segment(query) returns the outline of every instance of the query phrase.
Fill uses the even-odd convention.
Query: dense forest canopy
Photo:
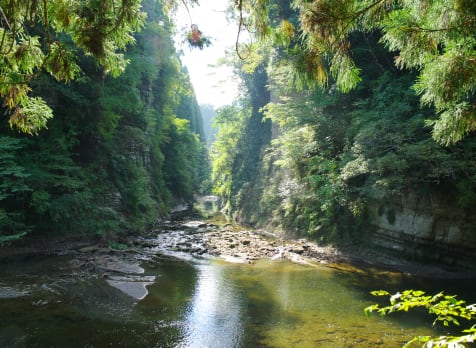
[[[272,40],[274,46],[279,45],[288,51],[295,64],[288,78],[295,85],[302,85],[303,81],[312,84],[317,83],[324,87],[334,84],[344,92],[355,88],[362,79],[362,67],[356,63],[353,53],[352,36],[358,33],[380,32],[379,40],[392,55],[391,59],[397,68],[418,71],[413,88],[424,105],[434,106],[440,117],[429,122],[433,127],[433,136],[438,142],[448,145],[456,142],[475,129],[476,108],[475,99],[476,66],[475,62],[476,4],[470,0],[440,0],[436,1],[418,0],[414,1],[396,0],[335,1],[323,0],[305,1],[297,0],[292,2],[261,0],[256,2],[236,1],[241,26],[246,27],[262,40]]]
[[[109,1],[91,0],[86,1],[68,0],[28,1],[0,1],[0,56],[2,60],[0,67],[1,82],[0,87],[0,96],[9,116],[10,125],[26,133],[35,134],[44,127],[53,114],[50,105],[33,91],[31,84],[42,72],[46,72],[58,81],[69,82],[83,76],[80,61],[83,57],[93,57],[96,65],[106,74],[116,77],[123,73],[130,60],[125,55],[126,48],[137,41],[134,34],[144,27],[148,13],[143,10],[149,6],[144,0],[113,0]],[[155,4],[166,12],[171,12],[179,5],[186,7],[197,4],[196,0],[184,0]],[[190,45],[201,47],[210,43],[205,35]],[[199,33],[197,29],[193,32]]]
[[[297,86],[307,83],[328,86],[331,78],[342,91],[350,91],[362,80],[361,67],[356,64],[352,54],[351,35],[358,32],[368,33],[377,31],[381,33],[380,40],[390,52],[395,52],[394,63],[399,68],[415,69],[419,72],[413,87],[423,103],[434,106],[440,117],[432,122],[434,139],[445,144],[456,143],[475,128],[474,83],[476,77],[474,43],[476,24],[476,6],[472,0],[406,1],[402,0],[330,1],[326,0],[282,2],[263,0],[255,2],[239,0],[233,3],[238,18],[237,31],[247,28],[258,38],[287,49],[295,63],[288,80]],[[133,32],[142,28],[146,15],[139,0],[87,1],[59,0],[55,1],[1,1],[0,54],[2,58],[0,94],[8,111],[10,124],[28,133],[35,133],[46,125],[46,121],[52,116],[51,110],[42,98],[31,93],[31,82],[43,69],[60,81],[71,81],[80,75],[79,55],[93,56],[104,71],[116,76],[125,69],[127,62],[123,52],[127,45],[134,42]],[[188,36],[200,35],[201,49],[205,45],[202,41],[208,38],[199,31],[197,24]],[[187,7],[194,5],[195,1],[166,4]],[[247,56],[246,52],[237,47],[240,56]]]
[[[226,203],[226,211],[236,219],[260,226],[273,226],[325,241],[361,241],[377,222],[386,229],[402,233],[413,226],[405,214],[431,216],[432,220],[418,233],[428,239],[457,240],[469,248],[475,245],[474,220],[471,207],[476,201],[476,187],[473,128],[474,124],[476,73],[474,61],[475,17],[474,3],[459,1],[283,1],[235,2],[235,13],[240,27],[250,30],[252,41],[238,42],[237,50],[241,58],[232,62],[243,80],[248,96],[231,107],[221,108],[215,121],[219,129],[212,149],[214,190]],[[441,242],[435,240],[425,253],[421,247],[418,252],[435,259],[443,257],[435,245]]]
[[[474,168],[475,68],[475,6],[472,1],[324,1],[231,1],[228,15],[235,21],[238,33],[247,28],[251,41],[243,42],[237,37],[235,58],[229,59],[242,83],[244,97],[218,111],[213,123],[219,130],[211,147],[214,189],[222,198],[226,212],[243,221],[259,224],[264,220],[277,226],[326,239],[356,235],[372,207],[380,202],[410,195],[446,196],[452,207],[452,219],[462,221],[458,229],[466,232],[470,225],[468,209],[476,201]],[[194,192],[210,189],[209,168],[203,123],[190,81],[173,44],[174,27],[169,14],[178,6],[196,6],[197,1],[59,1],[0,1],[1,96],[8,123],[3,123],[0,153],[2,162],[1,211],[2,233],[5,239],[53,226],[59,230],[94,231],[141,229],[167,210],[174,201],[191,198]],[[206,39],[214,33],[197,33],[199,22],[188,34],[200,49],[197,39]],[[395,220],[393,209],[381,208],[377,211],[387,215],[389,223]],[[33,134],[37,137],[18,136],[10,127]]]
[[[175,203],[188,200],[207,185],[208,160],[200,111],[187,73],[173,44],[174,27],[165,9],[165,3],[158,1],[115,1],[1,1],[1,92],[4,111],[10,119],[2,118],[0,129],[0,242],[15,239],[25,235],[85,234],[89,233],[107,236],[116,232],[141,231],[166,214]],[[12,125],[27,133],[38,135],[28,136],[11,129]]]
[[[0,246],[25,237],[94,236],[115,248],[128,233],[147,231],[178,203],[192,203],[195,195],[213,192],[221,198],[223,213],[236,221],[326,243],[350,245],[359,249],[395,253],[397,257],[474,269],[476,244],[476,135],[476,1],[470,0],[232,0],[227,15],[237,25],[236,56],[227,59],[241,81],[242,97],[223,107],[199,106],[187,72],[173,43],[176,30],[170,16],[178,6],[198,6],[198,0],[0,0],[0,93],[2,117],[0,121]],[[471,306],[441,293],[434,296],[411,290],[390,297],[390,306],[366,308],[383,314],[423,306],[445,323],[474,317]],[[207,49],[214,33],[202,33],[190,17],[191,26],[185,37],[191,48]],[[427,345],[474,341],[474,326],[463,336],[419,337],[413,340]],[[241,42],[247,29],[249,41]],[[375,294],[389,296],[384,290]]]
[[[144,25],[145,13],[141,11],[141,1],[67,1],[31,1],[0,1],[0,32],[0,54],[1,58],[0,73],[2,80],[0,86],[0,96],[3,100],[3,106],[8,108],[10,125],[15,126],[27,133],[35,133],[46,125],[46,121],[53,115],[43,98],[31,94],[30,82],[44,70],[57,80],[69,82],[80,75],[79,55],[94,56],[98,65],[115,77],[124,71],[127,61],[122,51],[135,40],[133,33]]]

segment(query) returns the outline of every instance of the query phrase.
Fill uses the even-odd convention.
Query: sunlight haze
[[[217,63],[220,59],[225,57],[225,52],[234,50],[237,28],[235,24],[227,22],[225,13],[227,2],[208,0],[202,0],[199,6],[189,7],[190,18],[186,8],[182,5],[179,9],[175,17],[178,34],[176,40],[177,49],[183,52],[181,59],[183,64],[187,67],[196,95],[199,104],[209,104],[218,107],[232,103],[237,94],[237,84],[231,68],[225,66],[217,67]],[[184,42],[183,34],[184,30],[188,30],[191,24],[190,16],[193,24],[197,24],[200,31],[205,35],[211,37],[212,45],[202,50],[196,49],[191,50],[188,43]]]

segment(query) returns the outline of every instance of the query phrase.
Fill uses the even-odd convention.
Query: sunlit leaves
[[[441,119],[432,123],[434,129],[433,136],[440,144],[449,145],[454,144],[476,129],[475,123],[476,117],[475,104],[476,68],[475,60],[476,14],[474,3],[468,0],[406,1],[380,0],[346,1],[315,0],[311,1],[295,0],[292,5],[299,19],[297,24],[290,26],[283,20],[280,25],[273,25],[272,11],[242,6],[254,20],[274,28],[275,45],[284,47],[289,54],[288,63],[292,65],[288,70],[290,83],[300,88],[304,87],[305,75],[314,80],[321,86],[327,87],[331,79],[341,91],[347,92],[355,88],[361,80],[359,67],[355,65],[351,43],[351,36],[357,32],[379,32],[382,36],[381,41],[390,52],[395,52],[395,66],[401,69],[417,69],[420,73],[415,88],[423,104],[434,106]],[[260,29],[257,36],[263,41],[270,36],[265,29]]]
[[[25,101],[15,108],[9,119],[9,123],[11,127],[16,127],[21,131],[30,135],[37,134],[39,130],[45,128],[48,120],[54,116],[51,109],[44,100],[38,97],[25,98]]]
[[[422,25],[419,18],[411,13],[406,9],[393,11],[383,20],[382,25],[386,28],[381,40],[387,46],[390,51],[397,51],[398,55],[395,59],[395,64],[400,68],[411,67],[422,68],[428,61],[431,56],[438,53],[437,41],[430,34],[430,32],[422,31],[419,26]]]
[[[228,200],[231,193],[231,188],[233,177],[233,164],[234,158],[238,150],[237,147],[238,142],[244,131],[244,126],[246,121],[250,116],[250,109],[242,108],[236,105],[221,107],[217,112],[217,116],[214,121],[214,125],[218,130],[215,141],[212,146],[211,150],[212,168],[212,173],[213,189],[216,194]]]
[[[360,76],[360,69],[356,67],[356,66],[352,59],[347,55],[335,55],[332,60],[331,72],[336,81],[336,85],[342,92],[346,93],[355,88],[358,83],[362,80]]]
[[[432,60],[421,73],[415,86],[415,90],[420,94],[422,103],[433,105],[440,114],[440,118],[432,122],[434,138],[441,143],[448,145],[461,140],[465,136],[476,129],[476,110],[474,106],[476,73],[476,50],[473,48],[476,42],[476,38],[468,38],[454,42],[445,49],[445,53]]]
[[[40,47],[40,42],[39,37],[34,36],[36,37],[20,38],[17,43],[18,44],[14,44],[12,52],[8,57],[11,61],[9,67],[15,72],[30,74],[34,72],[36,67],[42,63],[44,56],[42,51]]]
[[[189,199],[205,180],[207,160],[197,133],[200,126],[192,129],[191,123],[198,123],[198,112],[189,78],[181,65],[173,45],[171,25],[159,2],[152,0],[142,1],[149,11],[145,30],[134,35],[137,45],[131,46],[134,42],[129,26],[137,22],[138,1],[95,1],[59,0],[37,1],[0,1],[0,5],[9,20],[10,29],[15,24],[18,37],[0,32],[0,88],[2,104],[12,127],[31,134],[39,133],[38,137],[0,137],[0,244],[21,238],[25,231],[53,234],[92,233],[105,237],[120,231],[143,231],[162,214],[168,211],[174,199]],[[58,117],[48,122],[48,130],[38,132],[52,116],[51,108]],[[74,41],[82,35],[92,35],[105,29],[84,42]],[[9,30],[0,12],[0,27]],[[48,24],[45,20],[43,3],[47,4]],[[126,69],[117,80],[110,78]],[[8,125],[3,125],[2,132],[9,133]],[[28,30],[33,36],[29,37],[20,30]],[[92,49],[101,54],[92,58]],[[87,17],[90,21],[78,23]],[[31,4],[29,11],[23,7]],[[9,8],[10,3],[19,7]]]
[[[290,45],[292,41],[296,37],[297,33],[297,29],[296,28],[290,21],[282,18],[280,23],[276,28],[274,32],[274,43],[280,46],[281,46],[285,47]]]
[[[383,42],[392,50],[398,50],[399,54],[396,60],[397,66],[402,67],[417,68],[421,71],[414,89],[421,96],[422,104],[433,105],[440,114],[440,119],[435,121],[433,134],[435,139],[442,144],[449,145],[459,141],[466,135],[475,129],[475,124],[476,113],[473,106],[475,98],[476,74],[475,62],[476,52],[474,48],[476,31],[475,21],[476,17],[470,6],[464,8],[458,5],[457,1],[441,0],[430,3],[425,1],[407,2],[402,9],[391,13],[387,19],[382,22],[382,27],[384,31]]]
[[[47,2],[48,20],[53,27],[60,31],[70,26],[72,20],[74,20],[74,10],[75,0],[53,0]]]
[[[0,96],[10,115],[10,124],[21,131],[32,134],[45,127],[47,119],[51,117],[51,111],[47,110],[46,104],[36,97],[31,100],[30,84],[44,69],[57,80],[68,82],[78,77],[81,73],[77,63],[79,53],[93,56],[106,73],[117,76],[126,69],[127,61],[121,52],[130,44],[134,43],[133,33],[141,28],[144,22],[145,16],[141,9],[141,0],[115,0],[109,1],[89,0],[85,1],[69,0],[50,0],[48,1],[30,1],[26,2],[0,1],[1,14],[0,45]]]
[[[350,56],[350,43],[346,33],[351,31],[355,25],[352,21],[353,12],[353,5],[348,1],[335,1],[319,0],[310,2],[302,1],[296,1],[292,4],[299,14],[300,28],[302,32],[304,51],[310,56],[307,60],[317,62],[316,67],[311,69],[307,69],[311,74],[316,76],[321,85],[327,84],[327,74],[323,72],[329,70],[336,81],[338,87],[344,91],[348,91],[356,86],[356,84],[360,81],[359,70],[355,65]]]
[[[468,103],[459,103],[461,104],[454,105],[441,113],[439,118],[436,120],[431,120],[427,121],[427,124],[433,127],[433,134],[434,138],[444,145],[450,145],[461,140],[468,134],[476,129],[476,120],[474,116],[474,106]]]
[[[340,176],[342,180],[347,181],[354,178],[358,178],[359,176],[369,174],[370,172],[369,163],[369,159],[365,158],[364,154],[359,154],[356,158],[346,163],[341,170]]]
[[[65,45],[58,42],[56,42],[51,45],[51,49],[48,57],[45,63],[45,68],[56,80],[61,81],[69,82],[73,80],[80,74],[80,70],[79,66],[75,62],[76,57],[71,49]]]
[[[281,226],[317,238],[337,241],[336,216],[338,210],[341,221],[347,208],[357,215],[362,212],[358,204],[347,204],[348,200],[345,184],[339,175],[339,162],[335,155],[335,143],[333,138],[342,130],[338,121],[325,111],[324,106],[332,101],[334,96],[324,94],[319,91],[303,92],[297,95],[285,95],[286,88],[280,89],[287,84],[283,79],[277,79],[278,75],[273,75],[273,87],[280,96],[276,102],[268,104],[264,110],[266,117],[279,124],[281,132],[278,138],[272,141],[272,149],[276,159],[272,165],[282,174],[269,180],[277,189],[279,201],[272,211],[275,218],[281,218]]]
[[[384,290],[370,292],[375,296],[389,296],[390,305],[382,307],[376,304],[366,307],[364,311],[367,315],[373,312],[377,312],[382,315],[386,315],[394,312],[401,311],[407,312],[411,309],[418,308],[423,308],[427,310],[429,314],[436,316],[434,324],[441,322],[445,327],[451,324],[460,325],[459,319],[465,319],[470,321],[476,319],[476,310],[475,305],[466,305],[465,301],[457,299],[456,295],[444,295],[442,292],[435,295],[426,295],[425,291],[411,290],[406,290],[402,292],[398,292],[392,295],[388,292]],[[437,337],[423,336],[419,336],[406,343],[403,347],[410,347],[412,343],[423,343],[422,347],[427,348],[435,347],[462,348],[466,346],[462,343],[470,343],[476,341],[476,328],[474,325],[470,328],[462,331],[465,335],[457,336],[441,336]]]

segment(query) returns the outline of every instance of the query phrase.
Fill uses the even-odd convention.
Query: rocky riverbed
[[[111,285],[138,299],[143,298],[147,293],[146,287],[155,281],[141,276],[142,270],[140,263],[151,262],[159,258],[167,257],[188,260],[219,258],[229,262],[250,264],[260,259],[285,260],[309,266],[324,265],[344,271],[375,274],[392,272],[405,273],[430,277],[438,277],[453,278],[473,276],[467,272],[450,271],[434,266],[428,266],[406,262],[387,255],[381,255],[371,250],[337,249],[331,246],[321,246],[305,239],[290,240],[281,238],[267,231],[248,229],[242,226],[226,223],[212,223],[208,221],[186,219],[177,221],[165,221],[145,236],[137,237],[128,241],[125,250],[116,250],[94,246],[80,249],[82,253],[75,260],[77,267],[97,272]]]
[[[382,273],[385,269],[376,270],[356,263],[343,252],[304,240],[285,240],[267,231],[255,230],[212,220],[201,220],[164,221],[146,235],[113,236],[78,246],[64,243],[39,254],[18,255],[0,258],[0,301],[4,319],[0,333],[0,346],[17,346],[19,341],[25,346],[69,346],[73,341],[76,345],[96,347],[125,345],[130,347],[161,346],[209,346],[211,342],[220,348],[237,344],[273,346],[359,346],[378,347],[382,345],[395,346],[404,341],[401,329],[393,324],[387,325],[380,319],[362,325],[363,309],[368,298],[368,290],[406,284],[409,277]],[[232,265],[226,261],[247,263],[243,265]],[[385,338],[378,332],[385,332]]]
[[[451,278],[474,276],[467,273],[450,271],[435,267],[405,263],[398,259],[374,253],[370,250],[362,251],[354,249],[341,250],[328,246],[320,246],[313,242],[303,239],[293,240],[285,239],[266,231],[249,229],[241,226],[225,223],[215,223],[208,221],[185,219],[184,220],[164,221],[146,235],[130,237],[120,243],[110,244],[104,242],[73,246],[68,244],[60,248],[43,252],[72,255],[70,266],[73,273],[90,277],[102,278],[111,286],[121,291],[136,300],[142,300],[148,293],[147,287],[155,282],[155,278],[144,274],[143,265],[153,266],[163,258],[171,259],[196,260],[218,258],[230,262],[251,264],[260,259],[285,260],[313,267],[323,265],[348,272],[369,273],[375,274],[391,272],[401,272],[426,276]],[[21,294],[21,289],[16,292],[8,290],[4,295],[0,290],[0,298]]]
[[[76,255],[71,262],[71,266],[78,271],[85,272],[104,279],[109,285],[118,289],[136,300],[140,300],[147,295],[147,286],[152,285],[155,279],[143,275],[144,270],[140,265],[144,263],[152,264],[165,257],[188,260],[219,258],[227,262],[244,263],[250,264],[260,259],[282,260],[286,259],[296,263],[311,266],[322,265],[354,271],[360,271],[349,264],[349,260],[345,255],[330,247],[321,247],[304,239],[296,240],[284,240],[268,232],[248,229],[233,224],[217,224],[196,220],[187,220],[176,222],[165,221],[147,235],[130,239],[124,244],[122,249],[116,249],[100,244],[88,246],[77,249]]]
[[[304,239],[296,240],[287,240],[281,239],[268,232],[248,229],[230,224],[218,225],[197,220],[191,220],[179,224],[168,222],[164,223],[160,230],[156,230],[156,238],[143,238],[136,241],[139,246],[149,252],[179,256],[190,255],[194,257],[218,257],[233,262],[251,263],[259,259],[269,258],[274,260],[281,259],[288,259],[294,262],[306,264],[317,263],[326,264],[343,261],[347,258],[332,247],[321,247]]]

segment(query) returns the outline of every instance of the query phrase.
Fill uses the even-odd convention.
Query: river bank
[[[476,271],[464,269],[450,269],[435,265],[426,265],[407,261],[372,250],[354,246],[339,248],[332,246],[323,246],[305,239],[284,239],[270,231],[252,229],[218,219],[199,220],[186,214],[178,214],[174,219],[162,221],[146,234],[123,237],[111,243],[97,236],[78,236],[70,238],[28,239],[17,244],[0,248],[0,257],[20,255],[50,254],[61,255],[71,254],[76,255],[76,265],[83,268],[108,269],[100,265],[105,259],[110,265],[112,254],[120,265],[126,259],[130,262],[153,256],[162,255],[180,258],[220,258],[228,262],[239,263],[252,263],[260,259],[281,260],[288,260],[292,262],[310,266],[323,265],[345,271],[371,273],[394,272],[433,278],[476,278]]]
[[[185,219],[177,221],[164,221],[160,227],[150,233],[156,238],[151,239],[147,237],[138,240],[139,245],[147,250],[174,256],[181,256],[204,257],[209,256],[221,258],[229,262],[246,263],[252,263],[259,259],[286,260],[305,265],[321,265],[351,272],[380,273],[391,272],[404,273],[408,275],[420,276],[432,278],[471,278],[476,277],[476,271],[465,269],[450,269],[437,265],[427,265],[403,260],[396,257],[365,248],[353,246],[338,248],[330,245],[324,246],[303,238],[297,239],[284,239],[279,236],[268,231],[251,229],[238,225],[210,220],[202,220]]]

